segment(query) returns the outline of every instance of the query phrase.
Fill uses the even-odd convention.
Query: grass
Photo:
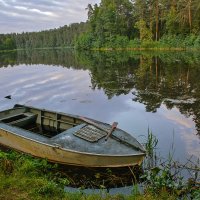
[[[62,186],[45,176],[39,175],[30,176],[29,174],[24,175],[16,171],[11,174],[6,174],[1,171],[0,174],[0,199],[9,200],[25,200],[34,199],[32,200],[39,199],[37,200],[53,199],[74,200],[78,199],[87,200],[92,200],[103,199],[105,200],[110,199],[117,200],[128,199],[126,200],[133,199],[149,200],[158,199],[176,199],[176,196],[167,194],[169,192],[163,191],[160,195],[156,195],[152,193],[146,193],[142,195],[139,194],[126,196],[120,195],[112,195],[107,194],[103,196],[99,194],[87,195],[80,192],[74,193],[65,193]]]

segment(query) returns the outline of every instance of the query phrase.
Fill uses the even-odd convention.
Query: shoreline
[[[123,187],[127,186],[132,188],[132,192],[128,194],[123,194],[119,192],[115,193],[111,193],[107,192],[107,188],[104,184],[104,178],[106,178],[114,184],[118,174],[119,178],[118,182],[123,180],[123,174],[119,173],[115,174],[113,169],[108,168],[103,171],[88,170],[91,174],[87,174],[83,168],[73,171],[75,167],[71,168],[58,165],[59,164],[50,163],[45,159],[34,158],[26,154],[24,154],[11,150],[0,150],[0,199],[5,199],[12,198],[13,200],[22,199],[47,199],[51,198],[56,199],[70,200],[76,199],[93,200],[91,199],[108,200],[110,199],[117,200],[121,199],[126,200],[132,199],[149,200],[169,199],[174,200],[178,198],[191,198],[198,199],[200,196],[200,184],[197,179],[190,178],[186,181],[182,181],[182,177],[173,172],[173,168],[177,163],[177,161],[167,160],[164,164],[160,164],[155,166],[151,166],[151,162],[153,158],[153,152],[155,147],[151,141],[149,141],[150,149],[148,149],[147,161],[143,163],[143,171],[141,175],[138,175],[134,168],[129,167],[125,170],[131,174],[127,178],[134,180],[130,186],[123,183]],[[189,169],[193,172],[199,173],[200,170],[196,164],[194,169]],[[113,188],[123,188],[121,187],[115,187],[113,184]],[[100,192],[94,192],[98,190]]]
[[[30,48],[22,49],[4,50],[0,50],[0,53],[7,53],[20,51],[31,50],[47,50],[66,49],[73,50],[90,51],[124,51],[150,51],[167,52],[175,51],[178,52],[194,52],[199,51],[199,48],[187,48],[189,47],[182,48],[172,47],[164,48],[152,47],[154,48],[136,47],[118,48],[111,48],[107,47],[103,48],[99,48],[83,49],[77,49],[73,47],[45,47],[43,48]]]

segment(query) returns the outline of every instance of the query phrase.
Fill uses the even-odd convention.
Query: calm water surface
[[[140,142],[145,143],[149,128],[159,140],[158,148],[157,150],[162,157],[167,157],[173,142],[175,151],[174,158],[184,162],[192,156],[196,159],[200,157],[200,81],[200,54],[194,53],[178,52],[164,53],[144,52],[140,53],[136,52],[108,52],[104,53],[90,52],[75,52],[63,50],[39,50],[35,51],[21,51],[13,53],[0,54],[0,111],[11,107],[16,103],[24,104],[57,111],[82,115],[102,121],[110,123],[117,120],[119,123],[119,127],[134,135]],[[8,95],[12,95],[12,99],[10,100],[3,98]]]

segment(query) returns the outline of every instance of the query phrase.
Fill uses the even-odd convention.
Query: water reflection
[[[119,121],[120,127],[139,136],[147,134],[148,126],[157,136],[160,143],[160,150],[162,155],[166,155],[169,151],[171,142],[174,142],[176,146],[177,157],[185,159],[187,155],[193,155],[199,158],[200,147],[198,137],[196,134],[200,133],[200,55],[198,52],[170,52],[172,53],[147,52],[76,52],[64,50],[37,50],[33,51],[21,51],[4,54],[0,54],[0,109],[10,106],[15,102],[28,104],[55,110],[60,111],[89,116],[105,122]],[[2,99],[8,95],[12,95],[13,99],[11,101]],[[145,141],[144,137],[140,137],[140,141]],[[173,131],[175,134],[174,141],[172,139]]]

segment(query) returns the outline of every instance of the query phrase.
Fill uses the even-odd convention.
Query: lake
[[[184,162],[192,157],[194,159],[200,158],[200,53],[196,52],[125,52],[119,51],[97,52],[77,52],[69,50],[56,49],[52,50],[30,50],[7,53],[0,53],[0,111],[11,107],[16,103],[63,112],[86,116],[92,118],[109,123],[116,121],[119,123],[119,127],[132,134],[143,144],[147,140],[148,128],[158,138],[159,142],[157,148],[157,152],[162,157],[167,158],[170,151],[174,153],[174,159]],[[4,98],[4,97],[11,94],[11,100]]]

